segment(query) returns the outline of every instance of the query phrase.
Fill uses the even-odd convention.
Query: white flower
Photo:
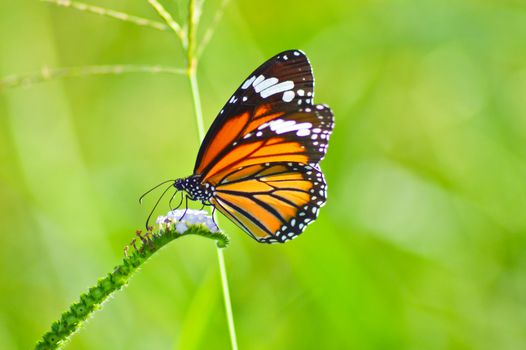
[[[205,223],[205,225],[209,228],[211,232],[218,232],[219,230],[218,226],[217,226],[212,218],[213,217],[207,217]]]
[[[175,226],[177,232],[181,233],[181,234],[185,232],[188,228],[184,222],[178,222]]]
[[[169,219],[165,216],[158,216],[158,218],[156,220],[156,224],[161,225],[166,224],[168,220],[169,223]]]
[[[189,209],[185,210],[176,210],[170,211],[164,216],[159,216],[156,221],[156,224],[158,224],[162,227],[164,225],[169,226],[174,223],[176,231],[182,234],[191,226],[196,225],[204,225],[209,231],[214,232],[218,232],[219,230],[212,217],[207,212],[203,210],[198,210]]]

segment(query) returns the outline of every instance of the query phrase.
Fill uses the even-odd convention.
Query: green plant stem
[[[100,65],[96,66],[69,67],[59,68],[52,68],[44,67],[39,71],[26,74],[19,74],[6,77],[0,80],[0,91],[3,89],[25,86],[29,86],[46,81],[62,78],[99,75],[116,75],[128,73],[156,73],[181,74],[186,74],[186,70],[174,67],[152,66],[130,65]]]
[[[189,0],[188,29],[188,42],[187,53],[188,75],[193,99],[196,121],[200,143],[203,142],[205,135],[200,95],[197,78],[197,69],[198,61],[195,48],[196,42],[195,32],[199,19],[199,15],[201,11],[200,6],[196,4],[196,0]],[[237,340],[230,296],[226,267],[222,248],[217,247],[217,254],[223,292],[223,297],[232,349],[238,350]],[[213,219],[217,222],[215,214]]]
[[[227,276],[225,261],[224,262],[223,248],[217,246],[217,253],[223,291],[224,302],[227,318],[231,344],[233,350],[238,350],[236,333],[232,309]],[[214,218],[216,221],[218,219]]]
[[[224,304],[226,313],[229,331],[232,349],[237,350],[238,349],[237,340],[231,302],[226,268],[223,251],[218,245],[217,250],[218,261],[223,293]],[[200,96],[196,75],[197,64],[190,69],[188,74],[193,98],[196,120],[200,142],[202,142],[204,138],[204,132],[203,119],[201,107]],[[213,219],[217,222],[215,214]]]
[[[229,289],[228,283],[227,272],[222,247],[221,249],[218,245],[217,250],[218,261],[223,293],[224,304],[226,313],[229,331],[232,349],[236,350],[238,349],[237,340],[233,315]],[[195,66],[194,69],[189,70],[189,77],[192,93],[195,111],[196,121],[198,128],[199,139],[202,142],[204,138],[204,132],[203,119],[201,107],[200,96],[197,82]],[[217,219],[214,214],[214,218],[217,223]]]
[[[148,27],[163,31],[167,31],[169,27],[163,23],[139,17],[131,15],[121,12],[97,6],[87,4],[79,2],[67,0],[42,0],[40,1],[68,8],[72,8],[77,10],[91,13],[112,18],[142,26]]]
[[[211,239],[216,240],[218,249],[226,247],[229,243],[228,237],[220,232],[211,232],[203,225],[191,225],[183,234],[176,231],[174,225],[153,233],[149,233],[139,237],[139,249],[132,242],[132,252],[124,257],[122,263],[117,266],[105,277],[99,280],[96,285],[80,296],[80,300],[72,304],[62,315],[60,319],[52,324],[51,328],[36,345],[35,350],[59,349],[68,341],[71,335],[79,329],[83,322],[87,320],[96,310],[100,309],[103,303],[114,293],[126,285],[133,274],[139,268],[156,252],[170,242],[181,237],[191,235],[197,235]]]
[[[194,110],[195,114],[198,133],[199,139],[201,143],[204,139],[205,134],[204,132],[204,128],[202,112],[201,105],[200,96],[197,79],[196,74],[195,68],[190,71],[188,75],[190,83],[192,93]]]
[[[187,51],[187,58],[189,73],[193,70],[195,70],[197,62],[194,55],[195,51],[196,39],[196,30],[199,20],[199,16],[201,12],[195,0],[189,0],[188,7],[188,17],[187,21],[188,25],[188,33],[187,44],[188,42]]]

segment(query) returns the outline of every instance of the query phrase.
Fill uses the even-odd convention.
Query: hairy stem
[[[218,241],[216,246],[223,248],[230,244],[227,236],[220,232],[211,232],[203,225],[190,225],[184,233],[178,233],[173,225],[154,233],[148,233],[144,235],[137,234],[140,241],[137,249],[134,239],[130,255],[126,250],[122,263],[118,265],[109,273],[86,292],[81,295],[79,301],[72,304],[59,320],[53,323],[50,330],[45,333],[34,349],[40,350],[59,349],[69,340],[70,336],[80,328],[83,322],[87,320],[96,310],[100,309],[102,305],[111,295],[125,286],[136,271],[156,252],[171,241],[184,236],[197,235]]]

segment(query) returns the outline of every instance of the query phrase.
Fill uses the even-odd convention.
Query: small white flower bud
[[[202,210],[197,210],[190,209],[186,210],[176,210],[170,211],[164,216],[159,216],[156,221],[156,224],[163,226],[163,225],[170,226],[170,224],[175,224],[176,231],[182,234],[192,225],[205,225],[208,230],[212,232],[218,232],[219,230],[212,217],[206,211]]]

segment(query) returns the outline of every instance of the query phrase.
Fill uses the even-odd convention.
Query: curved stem
[[[217,253],[223,291],[223,295],[231,342],[233,350],[238,349],[224,257],[222,249],[228,245],[228,238],[221,233],[214,233],[201,226],[189,226],[184,234],[178,234],[174,227],[167,228],[156,233],[149,233],[145,236],[139,236],[142,244],[139,250],[134,246],[134,251],[131,255],[124,258],[122,263],[86,293],[81,295],[80,300],[72,305],[42,338],[35,348],[40,349],[56,349],[61,347],[69,338],[94,311],[100,308],[103,302],[116,291],[125,286],[132,275],[146,260],[158,250],[171,241],[184,235],[194,234],[217,240]],[[103,74],[118,74],[126,72],[166,72],[178,74],[186,74],[189,78],[192,94],[199,137],[201,143],[205,136],[199,91],[196,73],[197,69],[198,57],[202,53],[213,33],[213,28],[208,31],[202,43],[202,47],[197,47],[196,33],[201,13],[203,1],[195,0],[189,0],[188,29],[183,29],[157,0],[148,0],[151,6],[156,10],[166,23],[166,25],[115,11],[66,0],[43,0],[43,1],[111,17],[162,30],[171,28],[180,39],[187,56],[188,64],[186,70],[175,68],[147,67],[135,66],[100,66],[54,69],[43,68],[41,72],[23,76],[13,76],[0,81],[0,88],[19,86],[69,76],[77,76]],[[217,15],[212,27],[218,22],[222,15]],[[224,6],[228,1],[224,0],[221,9],[221,14]]]
[[[184,236],[197,235],[218,241],[217,242],[218,249],[225,247],[230,243],[227,236],[220,232],[211,232],[203,225],[192,225],[183,233],[179,233],[172,225],[153,233],[148,233],[144,235],[136,234],[140,240],[140,247],[136,247],[134,239],[131,244],[133,252],[129,255],[126,248],[123,261],[85,293],[80,296],[80,300],[72,304],[59,320],[53,323],[50,330],[45,333],[34,349],[40,350],[59,349],[67,342],[71,335],[79,329],[84,321],[88,319],[96,310],[100,309],[103,303],[114,293],[125,286],[135,271],[155,253],[171,241]]]

